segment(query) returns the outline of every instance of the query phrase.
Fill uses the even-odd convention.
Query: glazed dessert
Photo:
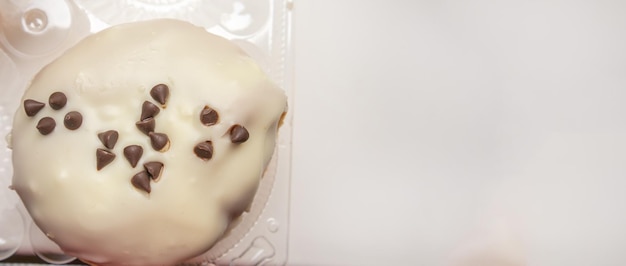
[[[96,265],[171,265],[201,254],[209,249],[232,227],[232,223],[250,206],[262,175],[273,154],[278,126],[286,110],[286,97],[283,91],[274,85],[253,60],[231,42],[185,22],[164,19],[118,25],[86,38],[39,72],[25,91],[20,108],[16,113],[10,140],[13,151],[14,176],[12,187],[19,195],[36,224],[67,254]]]

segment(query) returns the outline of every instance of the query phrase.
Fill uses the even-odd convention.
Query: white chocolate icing
[[[279,119],[286,110],[286,97],[283,91],[276,87],[253,60],[232,43],[185,22],[165,19],[119,25],[86,38],[38,73],[22,98],[47,103],[34,117],[28,117],[21,105],[15,116],[12,132],[14,175],[12,184],[38,226],[68,254],[97,265],[164,265],[176,263],[205,252],[225,233],[231,221],[241,214],[251,202],[262,174],[273,153]],[[158,84],[169,85],[170,95],[165,107],[155,116],[156,124],[155,132],[164,133],[171,139],[169,149],[164,152],[155,151],[151,146],[149,138],[134,125],[140,118],[142,102],[149,101],[160,106],[150,95],[151,88]],[[143,162],[158,161],[165,165],[161,177],[151,183],[151,193],[133,187],[130,180],[132,176],[143,170]],[[96,170],[96,149],[106,149],[96,134],[113,129],[119,132],[119,139],[112,151],[117,157],[100,171]],[[249,131],[250,138],[242,144],[232,144],[227,130],[236,123],[243,126]],[[143,155],[134,169],[124,156],[123,149],[130,144],[143,146]],[[202,160],[193,152],[195,144],[211,139],[214,149],[211,160]],[[83,117],[82,125],[77,130],[68,130],[63,123],[63,117],[70,111],[79,111]],[[199,116],[206,104],[219,113],[219,122],[212,126],[202,125]],[[54,131],[43,136],[35,127],[40,118],[50,116],[57,122]],[[67,105],[59,110],[53,110],[48,103],[49,96],[58,90],[67,96]]]

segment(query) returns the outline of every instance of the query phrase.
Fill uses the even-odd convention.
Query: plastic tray
[[[2,0],[0,4],[0,86],[0,168],[0,262],[16,256],[36,256],[47,263],[58,264],[75,262],[75,258],[66,255],[35,226],[15,192],[9,189],[12,176],[11,152],[4,137],[10,132],[14,113],[19,103],[23,91],[32,77],[44,66],[85,36],[120,23],[158,18],[175,18],[188,21],[233,41],[257,60],[274,81],[285,90],[289,100],[289,111],[280,132],[275,154],[262,180],[251,210],[243,216],[241,222],[222,240],[206,253],[186,263],[192,264],[211,265],[242,265],[285,264],[287,257],[289,194],[293,97],[291,42],[291,17],[293,4],[292,0],[251,0],[247,1],[225,0],[121,0],[101,1],[79,0]]]

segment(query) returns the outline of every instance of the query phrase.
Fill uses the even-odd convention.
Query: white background
[[[626,1],[486,1],[419,1],[295,0],[296,81],[289,265],[474,265],[478,266],[557,265],[626,265],[626,71]]]

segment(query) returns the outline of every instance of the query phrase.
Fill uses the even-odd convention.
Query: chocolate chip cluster
[[[246,128],[240,125],[236,124],[229,128],[228,133],[230,137],[231,142],[235,144],[239,144],[247,141],[249,137],[249,133]],[[208,126],[213,126],[219,122],[219,115],[217,111],[206,105],[200,112],[200,121],[203,125]],[[196,156],[203,160],[211,160],[213,153],[213,146],[211,140],[206,140],[197,144],[194,148],[194,152]]]
[[[159,105],[147,100],[142,104],[139,120],[135,124],[138,130],[147,136],[150,140],[151,147],[157,152],[166,152],[170,146],[170,140],[166,133],[155,132],[156,118],[162,109],[166,109],[169,96],[169,87],[164,84],[159,84],[150,89],[150,96]],[[115,160],[116,156],[113,150],[120,136],[117,130],[108,130],[96,134],[103,147],[96,149],[96,169],[100,171]],[[158,181],[164,169],[164,163],[156,161],[151,161],[143,164],[143,169],[131,177],[130,183],[136,188],[151,194],[151,181]],[[139,145],[129,145],[123,148],[123,154],[131,167],[135,169],[144,152],[143,147]],[[227,132],[232,144],[239,144],[246,142],[250,136],[248,131],[243,125],[235,124],[230,127]],[[214,150],[212,140],[208,139],[196,144],[193,149],[194,154],[202,160],[209,161],[213,156]],[[199,118],[201,124],[210,127],[220,122],[220,116],[218,112],[207,105],[200,111]],[[76,130],[82,125],[83,117],[81,113],[76,111],[69,111],[64,118],[64,126],[70,130]],[[24,103],[24,109],[27,117],[35,117],[47,104],[28,98]],[[61,92],[54,92],[49,96],[48,103],[53,110],[60,110],[67,105],[67,96]],[[35,128],[43,135],[47,135],[53,132],[56,126],[56,121],[52,118],[47,116],[40,119]]]
[[[64,117],[64,124],[67,129],[72,130],[77,130],[82,124],[83,120],[82,113],[75,111],[69,111]],[[31,99],[26,99],[23,103],[25,113],[29,117],[35,117],[47,104]],[[61,92],[54,92],[49,96],[48,103],[51,108],[56,111],[60,110],[66,106],[67,102],[67,96]],[[46,116],[39,120],[36,126],[37,130],[43,135],[47,135],[53,132],[56,126],[56,122],[52,117]]]
[[[160,113],[161,109],[156,105],[149,101],[145,101],[142,106],[140,119],[136,124],[136,128],[150,138],[150,142],[153,149],[160,152],[165,152],[169,147],[170,142],[167,134],[154,132],[156,123],[155,117]],[[157,181],[163,171],[164,165],[162,162],[154,161],[143,163],[143,170],[133,176],[130,181],[133,186],[148,193],[151,193],[151,185],[150,181]],[[119,133],[114,130],[109,130],[98,134],[98,138],[106,149],[99,148],[96,152],[97,170],[100,170],[114,160],[116,156],[112,151],[119,137]],[[129,145],[123,148],[123,154],[126,159],[132,168],[136,167],[143,154],[143,147],[139,145]],[[154,100],[160,104],[164,109],[169,96],[169,89],[167,85],[163,84],[158,84],[151,89],[150,94]]]
[[[155,118],[160,112],[160,108],[149,101],[145,101],[142,106],[140,121],[136,122],[136,127],[150,138],[150,142],[153,149],[160,152],[168,151],[170,143],[169,138],[166,134],[154,132],[156,124]],[[143,163],[143,170],[136,174],[130,179],[133,186],[148,193],[151,193],[151,180],[156,182],[160,176],[165,164],[155,161]],[[165,108],[169,95],[169,87],[164,84],[158,84],[151,89],[150,94],[153,99],[160,104],[162,108]],[[143,147],[136,145],[130,145],[124,148],[124,155],[134,169],[143,153]]]

